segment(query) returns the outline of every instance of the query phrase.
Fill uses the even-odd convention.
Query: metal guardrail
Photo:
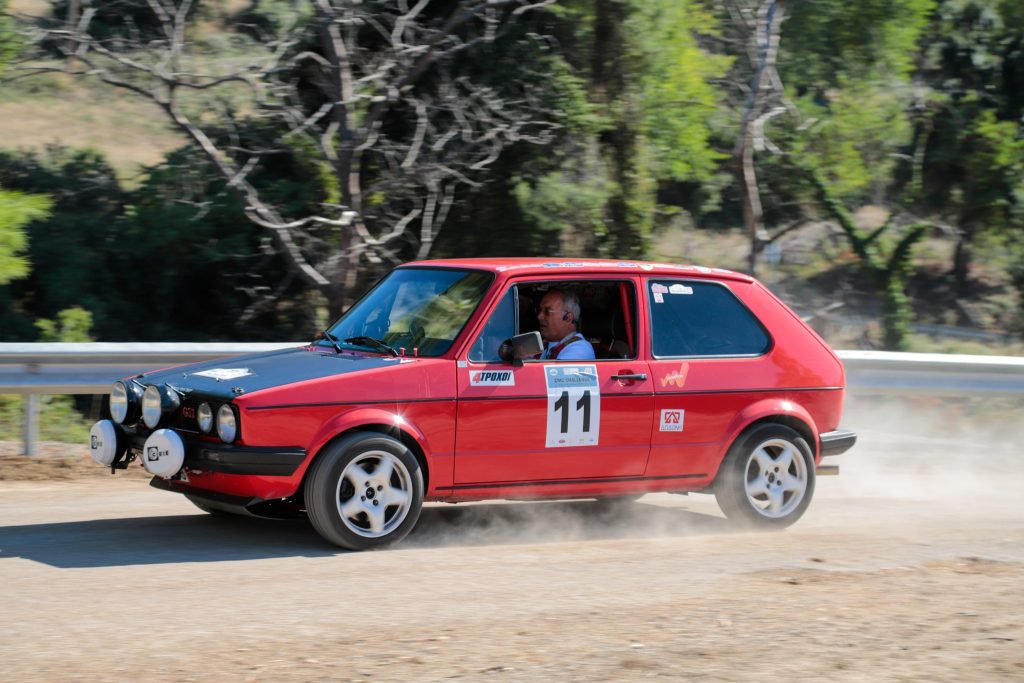
[[[304,345],[309,342],[259,343],[137,343],[0,343],[0,394],[83,394],[106,393],[113,382],[134,373],[153,370],[171,366]]]
[[[188,363],[299,346],[307,342],[272,343],[0,343],[0,394],[27,394],[24,436],[27,455],[34,452],[38,408],[37,397],[41,394],[99,394],[107,392],[112,382],[133,373]],[[853,395],[1024,396],[1024,358],[864,351],[838,351],[847,369],[848,392]]]
[[[848,392],[857,395],[924,395],[953,397],[974,395],[997,396],[1024,396],[1024,357],[1015,357],[885,352],[876,351],[837,351],[846,366]]]
[[[38,430],[39,394],[105,394],[113,382],[134,373],[201,361],[298,346],[304,342],[286,343],[0,343],[0,394],[27,394],[23,418],[23,453],[35,456]]]

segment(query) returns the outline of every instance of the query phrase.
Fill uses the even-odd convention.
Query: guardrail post
[[[24,407],[24,431],[23,435],[24,447],[24,453],[27,457],[36,455],[36,439],[38,431],[39,395],[35,394],[29,394],[25,396]]]

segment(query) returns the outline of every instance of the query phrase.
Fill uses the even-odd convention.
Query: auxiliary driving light
[[[171,477],[179,472],[184,464],[185,448],[183,440],[173,429],[158,429],[149,436],[145,442],[142,455],[142,463],[145,470],[154,475],[165,478]]]
[[[149,429],[154,429],[158,426],[163,415],[174,412],[180,405],[180,397],[177,392],[164,385],[151,385],[145,389],[142,401],[142,411],[143,421]]]
[[[133,424],[139,420],[141,409],[141,401],[143,394],[143,389],[133,381],[117,381],[111,387],[109,403],[111,416],[114,422],[120,424]]]
[[[93,460],[106,467],[110,467],[119,456],[123,454],[126,448],[126,444],[118,427],[110,420],[100,420],[94,424],[90,430],[90,454]]]
[[[198,406],[197,413],[197,422],[201,431],[205,433],[210,433],[213,427],[213,412],[209,403],[203,402]]]

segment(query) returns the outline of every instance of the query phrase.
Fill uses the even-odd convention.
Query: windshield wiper
[[[326,330],[322,330],[314,340],[314,342],[324,338],[331,343],[337,353],[342,354],[343,350],[339,343],[337,338],[333,334]]]
[[[368,346],[387,353],[392,356],[396,357],[400,354],[395,349],[383,341],[367,336],[357,336],[344,339],[345,343],[355,344],[363,346]]]

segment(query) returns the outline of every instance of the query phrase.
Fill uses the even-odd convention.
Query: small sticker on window
[[[681,284],[673,284],[668,290],[670,294],[681,295],[690,295],[694,292],[692,288]]]
[[[652,293],[657,294],[663,294],[669,292],[669,288],[664,285],[658,283],[654,283],[651,287]]]
[[[653,296],[655,303],[659,303],[659,304],[664,302],[664,295],[660,293],[654,293]]]

